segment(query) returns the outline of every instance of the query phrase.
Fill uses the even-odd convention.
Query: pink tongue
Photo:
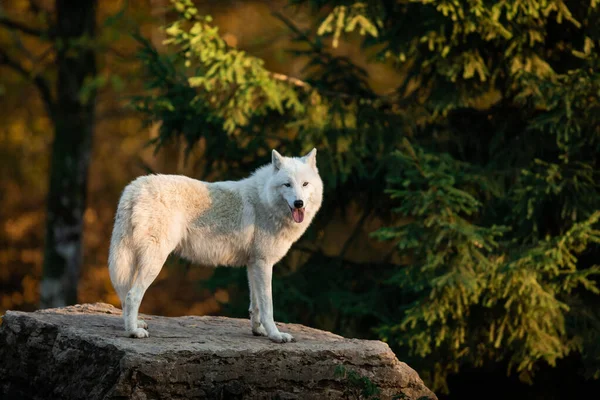
[[[295,208],[292,211],[292,215],[295,222],[300,223],[303,221],[304,217],[304,208],[299,209]]]

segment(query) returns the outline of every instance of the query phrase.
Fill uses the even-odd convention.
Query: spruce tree
[[[161,55],[140,36],[149,92],[133,101],[150,122],[162,122],[156,146],[183,136],[190,149],[203,142],[205,170],[202,178],[233,178],[246,175],[251,168],[267,162],[271,147],[293,154],[317,146],[326,192],[322,215],[332,215],[349,195],[366,210],[364,215],[376,214],[388,222],[373,234],[373,240],[393,241],[406,265],[383,263],[354,264],[313,251],[304,266],[274,282],[280,318],[383,339],[408,359],[435,390],[447,390],[446,377],[464,368],[503,362],[522,379],[531,382],[539,365],[551,365],[571,354],[582,358],[589,378],[600,379],[597,331],[600,326],[596,257],[600,254],[600,182],[599,171],[600,137],[599,10],[595,1],[540,0],[505,2],[416,0],[412,1],[291,1],[294,5],[310,7],[320,22],[312,30],[304,31],[280,14],[298,44],[293,54],[309,60],[302,80],[268,72],[260,59],[227,45],[208,16],[202,16],[190,0],[172,1],[179,18],[165,28],[170,52]],[[388,93],[377,93],[369,86],[368,74],[349,59],[330,52],[342,40],[354,40],[361,34],[363,48],[378,61],[393,65],[403,76],[403,84]],[[244,285],[245,273],[217,272],[210,285]],[[308,234],[309,241],[318,242],[315,233],[329,221],[323,216]],[[247,301],[242,295],[229,311],[242,314]]]

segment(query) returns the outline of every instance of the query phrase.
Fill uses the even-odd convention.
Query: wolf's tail
[[[133,283],[136,265],[136,259],[132,239],[131,221],[123,215],[123,211],[120,203],[119,206],[111,239],[108,263],[110,277],[112,284],[118,295],[123,306],[127,295]]]

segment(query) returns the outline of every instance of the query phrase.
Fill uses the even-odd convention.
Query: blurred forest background
[[[318,165],[326,185],[325,204],[308,232],[276,268],[274,287],[276,320],[300,323],[348,336],[384,340],[444,399],[472,397],[534,399],[574,398],[585,391],[600,392],[600,300],[599,295],[600,219],[600,5],[594,0],[517,0],[513,1],[405,0],[348,1],[304,0],[250,1],[131,0],[127,1],[15,0],[0,3],[0,312],[99,301],[121,306],[108,278],[107,253],[117,200],[124,186],[136,177],[151,172],[183,174],[203,180],[239,179],[270,160],[270,148],[294,156],[318,147]],[[141,312],[174,316],[187,314],[247,317],[248,293],[244,269],[208,269],[173,258],[144,297]]]

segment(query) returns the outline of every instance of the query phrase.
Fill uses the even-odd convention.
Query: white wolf
[[[133,338],[148,338],[147,324],[138,318],[139,307],[146,290],[158,275],[168,255],[173,252],[193,262],[209,266],[247,266],[250,291],[250,315],[252,331],[255,335],[268,336],[272,341],[282,343],[294,340],[290,334],[280,332],[274,322],[271,283],[273,266],[287,253],[291,246],[305,231],[322,204],[323,186],[316,164],[316,148],[303,157],[297,158],[284,157],[272,150],[272,163],[260,168],[244,180],[208,183],[177,175],[151,175],[140,177],[128,185],[120,198],[110,245],[109,270],[112,283],[121,300],[126,332]]]

